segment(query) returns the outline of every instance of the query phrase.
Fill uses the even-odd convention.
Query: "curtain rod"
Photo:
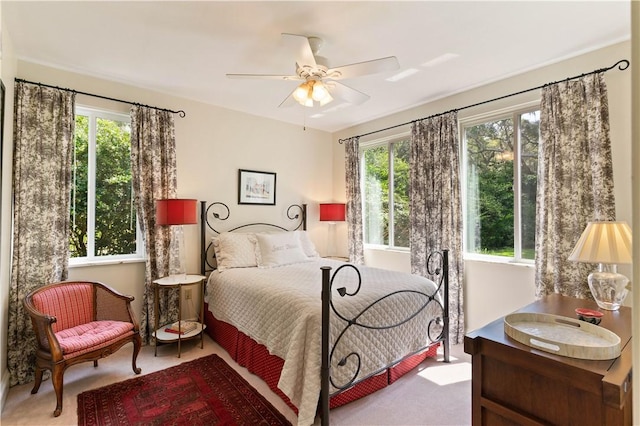
[[[341,144],[352,138],[358,138],[382,132],[388,130],[407,125],[423,120],[470,108],[492,102],[543,88],[547,86],[576,79],[593,74],[608,71],[616,67],[620,70],[625,70],[629,67],[630,63],[627,59],[622,59],[610,67],[597,69],[590,72],[571,77],[566,78],[563,80],[551,82],[538,86],[484,101],[432,115],[396,125],[355,136],[348,138],[340,139],[337,141]]]
[[[90,93],[62,87],[55,86],[39,82],[35,82],[17,78],[15,78],[15,82],[20,82],[38,85],[39,86],[47,87],[65,91],[73,92],[77,94],[85,95],[98,98],[139,106],[150,108],[158,110],[165,111],[179,115],[179,117],[184,118],[186,115],[185,111],[181,110],[177,111],[143,104],[115,98]]]

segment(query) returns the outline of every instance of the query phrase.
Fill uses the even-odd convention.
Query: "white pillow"
[[[316,258],[320,257],[313,243],[310,239],[306,231],[295,231],[299,238],[304,252],[307,257],[312,258]]]
[[[256,250],[258,267],[263,268],[269,268],[277,266],[308,261],[309,260],[302,248],[302,244],[297,234],[293,232],[284,232],[280,233],[268,234],[263,233],[255,234],[258,250]]]
[[[216,257],[218,271],[222,272],[227,269],[249,267],[257,267],[256,248],[256,238],[254,233],[235,233],[225,232],[214,238],[213,244]]]

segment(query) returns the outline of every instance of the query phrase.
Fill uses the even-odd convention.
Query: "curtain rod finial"
[[[625,70],[630,66],[630,62],[626,59],[624,59],[619,61],[615,64],[614,64],[612,68],[616,67],[617,66],[619,70]]]

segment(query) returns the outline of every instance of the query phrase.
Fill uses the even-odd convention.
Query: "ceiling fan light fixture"
[[[334,100],[332,96],[327,92],[327,93],[325,97],[321,100],[320,101],[320,105],[323,106],[333,101]]]
[[[336,68],[330,68],[327,59],[318,55],[318,51],[323,42],[321,38],[287,33],[283,33],[284,40],[296,53],[295,62],[295,75],[251,74],[226,74],[230,78],[255,78],[290,81],[304,81],[296,87],[278,107],[287,107],[298,103],[303,106],[310,107],[317,105],[323,106],[333,101],[333,95],[337,99],[352,105],[358,105],[368,100],[369,96],[344,84],[333,80],[349,79],[363,75],[374,74],[396,70],[400,68],[397,58],[392,56],[344,65]]]
[[[309,90],[309,86],[308,82],[303,83],[297,87],[293,94],[293,96],[297,102],[298,102],[303,105],[304,105],[308,97]]]
[[[307,107],[314,107],[314,101],[320,103],[320,105],[325,105],[333,100],[326,86],[319,80],[308,80],[298,86],[294,91],[292,95],[295,100],[301,105]]]
[[[314,101],[322,102],[328,95],[329,97],[329,93],[326,87],[322,82],[323,81],[316,81],[313,87],[312,97]]]

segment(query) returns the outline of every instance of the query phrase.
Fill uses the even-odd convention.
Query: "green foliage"
[[[364,152],[365,218],[365,240],[369,243],[386,245],[390,244],[389,210],[390,206],[389,197],[390,186],[389,153],[389,147],[386,145],[369,149]],[[396,247],[409,247],[410,219],[409,212],[410,208],[409,191],[410,187],[409,172],[410,145],[408,140],[391,143],[391,147],[393,155],[393,213],[394,222],[393,227],[394,238],[392,245]]]
[[[475,239],[475,252],[514,257],[514,130],[512,119],[502,119],[466,128],[466,133],[469,173],[475,176],[477,187],[470,187],[468,192],[477,198],[476,211],[468,213],[468,222],[472,223],[475,215],[480,221],[470,233]],[[535,211],[537,184],[537,157],[539,138],[539,112],[522,114],[520,118],[520,128],[521,160],[520,164],[521,226],[521,236],[522,258],[534,259],[535,237]]]
[[[478,213],[480,221],[479,235],[476,235],[482,251],[492,251],[505,247],[513,247],[514,235],[513,230],[514,216],[513,171],[513,122],[509,119],[504,119],[477,125],[466,129],[466,133],[469,168],[475,170],[478,185],[477,192],[479,199],[479,209]]]
[[[540,117],[539,110],[537,112],[523,115],[521,119],[521,144],[522,148],[521,177],[521,205],[522,227],[522,257],[528,259],[534,259],[535,240],[535,236],[537,180],[538,156]]]
[[[514,200],[512,188],[513,184],[513,162],[506,161],[495,164],[479,176],[480,196],[480,212],[481,228],[480,237],[483,248],[489,249],[508,246],[513,246],[514,236],[513,228],[514,220]]]
[[[130,131],[128,123],[98,118],[96,122],[95,221],[95,255],[100,256],[136,253],[136,219],[132,200],[130,150]],[[87,116],[76,115],[74,177],[74,187],[72,196],[70,248],[73,257],[87,257],[88,232],[87,228],[88,202],[88,180],[89,120]]]
[[[365,241],[372,244],[388,244],[389,238],[388,220],[389,218],[389,200],[388,196],[389,186],[389,162],[388,151],[386,146],[364,150],[364,201],[364,214],[365,220],[364,229]]]
[[[394,223],[394,246],[399,247],[409,247],[410,237],[410,155],[410,142],[406,140],[393,144],[394,160]]]
[[[73,183],[70,215],[71,215],[70,249],[71,257],[85,257],[87,253],[87,205],[88,201],[87,197],[88,185],[88,140],[89,128],[88,117],[84,116],[76,115],[75,128],[75,144],[74,159],[72,171],[73,175]]]

